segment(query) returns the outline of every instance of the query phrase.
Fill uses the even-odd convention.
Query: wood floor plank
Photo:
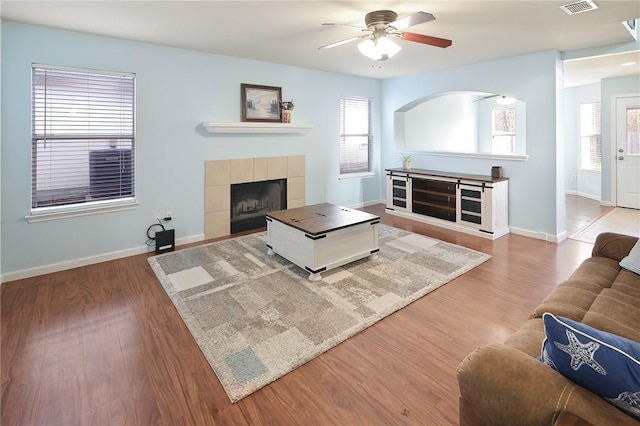
[[[269,385],[252,394],[252,398],[245,398],[236,403],[242,410],[249,424],[253,425],[258,424],[264,425],[281,424],[340,424],[341,418],[336,410],[325,410],[326,401],[319,397],[313,381],[309,381],[301,369],[295,374],[288,374]],[[310,369],[315,360],[301,367],[306,370]]]
[[[194,419],[196,425],[231,425],[246,426],[250,424],[245,419],[237,405],[230,405],[227,396],[212,370],[205,365],[201,365],[187,379],[186,388],[186,392],[188,400],[193,409]]]
[[[78,425],[82,423],[82,395],[77,376],[74,376],[40,388],[39,402],[35,424],[43,426],[48,425]]]
[[[41,382],[43,386],[52,385],[71,378],[79,376],[82,372],[83,358],[82,354],[83,338],[82,328],[80,327],[66,331],[60,328],[52,327],[52,330],[48,330],[45,342],[45,349],[46,357],[44,357]]]
[[[408,375],[403,370],[399,371],[392,367],[394,355],[386,352],[385,341],[374,342],[379,345],[375,348],[367,341],[363,339],[364,344],[350,340],[343,343],[348,346],[347,350],[331,351],[321,359],[334,374],[338,378],[359,383],[368,397],[380,403],[380,409],[385,411],[387,417],[384,424],[454,424],[448,422],[444,422],[441,416],[434,412],[433,407],[425,407],[424,401],[428,394],[417,385],[422,380],[412,380],[410,376],[421,375],[420,369],[422,363]],[[384,380],[388,374],[393,374],[404,379],[391,381]],[[431,391],[432,387],[426,388]],[[406,391],[411,388],[411,392]]]
[[[4,355],[0,363],[2,370],[3,384],[0,405],[0,411],[2,415],[0,419],[0,424],[31,425],[35,424],[37,412],[39,408],[42,367],[45,355],[44,350],[44,338],[39,337],[43,332],[40,321],[26,321],[10,323],[6,334],[2,335],[2,346],[4,350],[4,342],[13,339],[15,343],[15,351],[12,358],[5,360]],[[22,318],[22,310],[17,315]]]
[[[591,253],[591,244],[570,240],[555,244],[511,234],[492,241],[384,214],[383,204],[362,209],[380,216],[383,223],[491,254],[491,259],[233,405],[149,265],[144,254],[4,284],[0,287],[0,375],[2,382],[0,424],[7,425],[55,424],[111,425],[120,424],[198,425],[381,424],[426,424],[453,425],[458,423],[458,388],[454,370],[460,361],[477,346],[504,341],[523,323],[534,308]]]

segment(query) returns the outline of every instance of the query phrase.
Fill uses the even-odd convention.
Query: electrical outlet
[[[172,220],[173,218],[172,212],[168,211],[165,215],[164,218],[168,220]]]
[[[325,190],[320,190],[319,193],[319,197],[322,199],[324,199],[326,194],[325,195]]]
[[[161,219],[162,218],[160,213],[155,213],[154,216],[154,220],[157,221]]]

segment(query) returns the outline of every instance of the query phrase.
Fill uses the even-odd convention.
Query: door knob
[[[623,156],[619,156],[618,159],[618,160],[622,160],[625,158]]]
[[[624,152],[624,149],[620,148],[618,151],[621,153]]]

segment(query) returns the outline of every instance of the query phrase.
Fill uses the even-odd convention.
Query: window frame
[[[514,155],[516,152],[517,119],[518,118],[516,106],[507,105],[502,106],[492,107],[491,116],[491,153],[498,155]],[[514,123],[513,132],[498,132],[496,128],[496,111],[506,111],[508,110],[513,111]],[[509,152],[498,152],[494,149],[495,147],[495,137],[504,137],[512,137]]]
[[[136,74],[131,73],[31,63],[31,117],[30,214],[26,216],[27,222],[33,222],[132,209],[138,205],[135,192],[136,146]],[[63,156],[70,155],[72,163],[83,177],[77,177],[79,194],[90,191],[90,163],[89,154],[93,151],[92,147],[116,149],[124,156],[119,158],[120,164],[130,165],[126,176],[129,180],[122,191],[122,171],[118,172],[120,192],[93,199],[86,195],[83,201],[66,203],[54,195],[51,199],[51,205],[38,205],[37,191],[67,192],[68,188],[38,189],[38,152],[44,150],[48,141],[54,146],[58,144]],[[96,79],[108,83],[126,79],[117,99],[118,92],[111,85],[106,92],[107,100],[98,110],[93,107],[101,101],[92,100],[91,90],[77,90],[80,85]],[[112,113],[114,106],[124,108],[116,111],[120,127],[114,125],[114,120],[104,120],[99,124],[101,118],[93,118],[90,114]],[[47,73],[53,74],[58,81],[69,80],[58,86],[47,85],[46,78]],[[66,168],[59,172],[49,175],[65,180],[64,172],[70,170]],[[50,157],[50,165],[68,159],[64,157]],[[60,112],[79,115],[75,121],[66,118]],[[50,102],[56,102],[57,106],[51,112],[46,110]],[[84,167],[84,159],[79,156],[86,152],[86,171]],[[67,95],[71,99],[69,105],[64,105]],[[78,101],[82,97],[86,92],[86,101]],[[55,93],[53,87],[64,89]],[[49,98],[48,92],[57,94]],[[87,102],[81,106],[76,102]],[[106,176],[103,185],[108,184]]]
[[[365,97],[341,95],[339,101],[339,121],[338,156],[339,180],[367,177],[374,176],[373,151],[374,146],[373,121],[373,99],[369,97]],[[366,102],[367,108],[367,126],[368,128],[366,133],[348,133],[345,128],[345,102],[363,103]],[[347,144],[345,138],[364,138],[367,137],[367,169],[354,167],[352,162],[344,161],[343,154],[349,153],[343,147],[343,143]],[[343,171],[343,168],[350,168],[351,166],[355,169],[351,171]]]
[[[581,102],[579,106],[578,115],[579,119],[578,120],[578,170],[583,171],[597,173],[601,173],[602,165],[602,126],[601,101],[588,101],[586,102]],[[597,117],[598,121],[597,125],[600,131],[596,133],[588,134],[583,134],[583,107],[589,105],[597,105],[597,109],[600,113],[590,118]],[[595,140],[589,140],[589,163],[585,165],[583,162],[584,151],[583,146],[585,138],[595,138]],[[595,157],[597,160],[599,152],[599,168],[596,162],[591,162],[592,159],[590,153],[595,152]],[[593,146],[595,141],[596,147],[595,151]]]

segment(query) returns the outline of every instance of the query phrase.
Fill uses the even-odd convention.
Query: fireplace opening
[[[267,212],[286,209],[286,179],[273,180],[238,184],[231,185],[231,234],[251,230],[258,229],[266,227],[266,221],[265,217]]]

